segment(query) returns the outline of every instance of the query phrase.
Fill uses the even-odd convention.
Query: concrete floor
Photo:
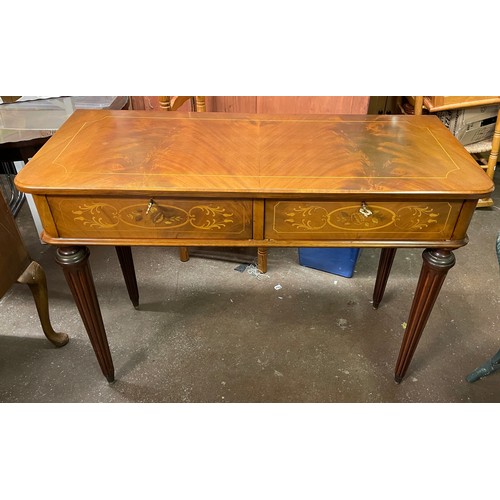
[[[469,230],[470,244],[456,251],[457,264],[449,273],[404,381],[399,385],[394,382],[393,373],[421,263],[421,249],[398,250],[383,302],[376,312],[370,305],[379,254],[379,249],[362,249],[353,278],[346,278],[299,266],[297,249],[270,249],[269,270],[264,278],[236,271],[234,263],[195,258],[186,263],[180,262],[176,248],[137,248],[133,249],[140,294],[140,308],[136,311],[129,301],[114,249],[104,247],[92,248],[91,263],[116,372],[116,381],[110,385],[102,375],[60,268],[54,262],[55,248],[40,244],[26,203],[16,219],[32,258],[43,266],[47,275],[52,323],[55,329],[70,334],[70,344],[56,350],[43,336],[29,288],[17,284],[0,300],[0,402],[500,402],[500,372],[470,385],[463,378],[500,349],[500,279],[495,249],[496,235],[500,228],[500,210],[496,207],[477,210]],[[495,204],[500,206],[500,188],[494,196]]]

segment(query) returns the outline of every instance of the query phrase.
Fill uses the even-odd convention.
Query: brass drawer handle
[[[369,217],[373,215],[373,212],[367,208],[367,206],[365,202],[363,201],[359,211],[364,217]]]

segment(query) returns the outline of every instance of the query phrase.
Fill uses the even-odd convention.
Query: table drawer
[[[235,239],[248,239],[252,237],[252,201],[228,199],[219,200],[190,198],[181,199],[161,197],[131,197],[126,199],[114,197],[89,198],[53,196],[47,199],[59,237],[76,238],[152,238]]]
[[[462,207],[462,200],[443,202],[419,202],[369,201],[348,201],[330,202],[286,200],[268,200],[265,206],[265,237],[277,240],[323,240],[341,239],[345,240],[406,239],[421,241],[432,239],[450,239]]]

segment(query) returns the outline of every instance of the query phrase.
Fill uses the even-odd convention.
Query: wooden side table
[[[58,247],[56,260],[64,272],[102,370],[108,381],[115,380],[113,363],[89,263],[90,245],[113,245],[121,248],[124,273],[133,304],[138,302],[137,284],[133,272],[131,246],[152,246],[351,247],[382,247],[373,300],[375,308],[381,303],[396,248],[423,248],[421,271],[395,369],[395,381],[402,382],[448,271],[455,265],[454,250],[468,243],[467,230],[478,200],[492,193],[494,184],[436,116],[277,115],[127,111],[76,111],[16,177],[18,189],[33,194],[44,225],[43,240]]]

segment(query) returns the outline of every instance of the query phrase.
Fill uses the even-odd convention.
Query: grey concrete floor
[[[470,385],[463,378],[500,348],[500,278],[494,243],[500,227],[499,207],[476,210],[469,232],[470,244],[456,251],[457,264],[449,273],[404,381],[399,385],[394,382],[393,372],[421,264],[421,249],[398,249],[384,299],[378,310],[372,310],[371,299],[380,250],[362,249],[353,278],[347,278],[299,266],[297,249],[270,249],[269,270],[264,278],[236,271],[236,263],[194,258],[186,263],[179,262],[177,248],[133,248],[141,305],[137,311],[129,301],[114,249],[106,247],[91,248],[91,263],[116,372],[116,381],[110,384],[104,379],[60,268],[54,262],[55,248],[40,244],[26,203],[16,219],[31,256],[43,266],[47,275],[52,324],[56,330],[68,332],[71,341],[63,348],[54,348],[43,336],[29,288],[17,284],[0,300],[0,402],[500,402],[500,372]],[[494,195],[495,205],[500,206],[500,192]]]

